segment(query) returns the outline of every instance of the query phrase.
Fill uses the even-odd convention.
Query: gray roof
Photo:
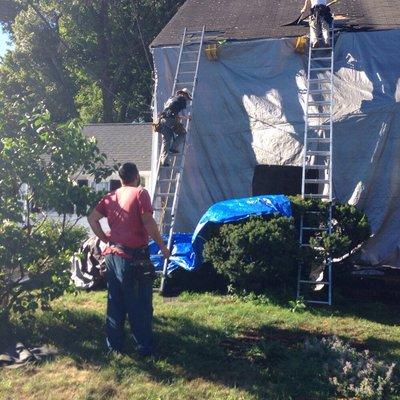
[[[140,171],[151,171],[152,127],[150,123],[105,123],[103,124],[89,124],[84,126],[83,133],[86,137],[95,137],[99,148],[101,152],[107,154],[107,165],[113,165],[116,163],[134,162]]]
[[[299,16],[304,0],[187,0],[184,4],[151,44],[152,47],[179,44],[184,27],[193,30],[205,25],[207,30],[213,39],[244,40],[267,38],[292,37],[306,34],[308,29],[304,26],[293,26],[285,27],[281,26],[294,20]],[[331,7],[334,13],[349,18],[345,25],[351,29],[374,30],[400,28],[400,0],[341,0]]]

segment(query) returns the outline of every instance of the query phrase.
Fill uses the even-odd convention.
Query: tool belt
[[[111,247],[113,247],[121,250],[127,255],[131,256],[131,265],[133,269],[135,278],[139,279],[146,278],[154,279],[156,275],[154,266],[150,259],[150,255],[149,250],[147,246],[138,248],[132,248],[121,244],[115,243],[110,243]]]
[[[179,135],[186,134],[186,130],[182,123],[180,122],[179,117],[180,116],[168,117],[164,117],[162,114],[157,124],[155,124],[154,128],[156,132],[163,133],[162,131],[162,127],[164,124],[170,128],[175,134]]]
[[[328,6],[320,4],[311,8],[312,17],[315,19],[322,18],[324,18],[328,24],[332,24],[333,19],[329,6]]]

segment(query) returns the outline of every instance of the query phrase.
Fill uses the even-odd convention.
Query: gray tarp
[[[307,57],[294,52],[293,39],[266,40],[224,43],[218,61],[208,61],[202,54],[197,91],[194,103],[193,120],[178,212],[177,229],[181,231],[192,231],[201,216],[211,204],[224,199],[251,196],[251,185],[255,164],[300,165],[303,138],[306,77],[305,70]],[[372,224],[374,236],[364,248],[364,259],[374,264],[385,263],[400,266],[400,90],[400,29],[374,32],[341,33],[335,49],[334,98],[334,148],[333,167],[334,197],[343,202],[350,202],[365,210]],[[178,56],[178,47],[153,48],[157,76],[156,101],[158,112],[170,94]]]

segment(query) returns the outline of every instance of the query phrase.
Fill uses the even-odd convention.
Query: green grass
[[[62,354],[51,361],[14,370],[4,369],[0,370],[0,399],[21,400],[74,399],[197,400],[308,399],[333,399],[330,385],[321,376],[322,366],[305,358],[301,348],[305,338],[336,334],[360,349],[368,348],[379,359],[400,363],[400,308],[378,304],[352,301],[349,305],[328,309],[309,309],[301,313],[293,313],[290,307],[266,302],[244,301],[233,297],[204,294],[183,294],[177,298],[165,300],[155,294],[155,331],[158,357],[147,359],[136,357],[131,344],[128,348],[130,355],[107,357],[104,344],[105,292],[92,292],[65,296],[53,303],[53,311],[39,314],[35,321],[15,325],[12,331],[0,331],[1,344],[15,338],[27,345],[54,344]]]

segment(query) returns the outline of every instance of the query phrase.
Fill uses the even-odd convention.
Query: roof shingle
[[[303,0],[191,0],[187,0],[152,43],[151,47],[179,44],[181,39],[184,26],[193,29],[198,28],[204,25],[213,38],[221,40],[225,39],[232,40],[244,40],[268,38],[292,37],[307,34],[307,28],[303,26],[291,26],[287,27],[281,26],[296,19],[303,4]],[[376,30],[400,28],[400,0],[394,0],[390,2],[386,0],[341,0],[332,7],[332,11],[336,14],[344,15],[349,18],[347,26],[353,29],[371,29]]]
[[[99,148],[101,152],[107,154],[107,165],[111,166],[117,163],[134,162],[140,171],[151,171],[152,127],[150,123],[135,123],[131,124],[125,123],[108,123],[106,124],[93,124],[85,125],[83,129],[83,133],[87,138],[95,137]]]

